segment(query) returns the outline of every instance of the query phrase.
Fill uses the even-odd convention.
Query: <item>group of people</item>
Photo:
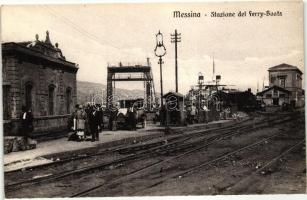
[[[84,106],[77,104],[74,111],[68,121],[68,128],[70,131],[69,140],[82,141],[86,140],[87,136],[91,136],[91,141],[93,142],[99,140],[99,132],[101,132],[104,127],[104,112],[100,106],[91,105],[89,104]],[[142,122],[142,127],[145,128],[146,124],[146,112],[143,110],[139,111],[133,106],[128,109],[126,114],[124,117],[126,128],[130,130],[136,130],[138,122]],[[21,124],[20,131],[25,137],[29,138],[34,129],[33,122],[34,118],[32,112],[23,105],[21,116],[20,114]],[[117,129],[117,121],[119,110],[115,106],[113,110],[112,108],[109,113],[108,128],[113,131]]]
[[[69,121],[69,127],[73,130],[73,134],[69,136],[69,140],[72,140],[81,141],[85,140],[87,135],[91,135],[91,140],[92,142],[100,140],[99,139],[99,132],[104,128],[103,125],[103,112],[101,108],[100,107],[96,107],[93,105],[87,105],[85,108],[81,105],[76,104],[76,109],[72,115],[70,120]]]
[[[146,124],[146,112],[143,110],[138,110],[136,107],[132,106],[130,107],[128,107],[126,112],[125,112],[114,107],[110,110],[109,125],[109,129],[115,131],[113,130],[117,130],[118,127],[116,126],[121,126],[118,128],[123,128],[125,129],[132,130],[132,131],[137,129],[137,125],[139,121],[141,123],[143,128],[145,128]]]
[[[129,107],[131,108],[128,108],[126,116],[127,118],[127,128],[130,130],[136,130],[137,120],[137,112],[135,108],[133,107]]]
[[[192,106],[187,106],[186,111],[187,109],[187,119],[186,119],[188,124],[192,124],[195,123],[196,117],[195,117],[197,113],[197,110],[195,105],[190,105]]]

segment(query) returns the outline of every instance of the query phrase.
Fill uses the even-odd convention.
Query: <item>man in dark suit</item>
[[[88,115],[89,120],[89,124],[90,130],[92,137],[92,141],[93,143],[96,139],[98,142],[99,138],[98,128],[99,122],[97,109],[92,106],[89,108],[89,117]]]
[[[33,115],[30,109],[28,109],[24,106],[22,106],[22,112],[20,117],[21,121],[21,127],[20,131],[22,135],[26,137],[30,137],[30,135],[34,129],[33,124]]]

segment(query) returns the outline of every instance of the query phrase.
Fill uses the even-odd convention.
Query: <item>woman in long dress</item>
[[[84,140],[85,138],[85,122],[87,115],[86,117],[86,113],[81,105],[80,107],[79,105],[79,109],[76,111],[74,119],[75,123],[76,131],[77,131],[76,133],[80,140]]]

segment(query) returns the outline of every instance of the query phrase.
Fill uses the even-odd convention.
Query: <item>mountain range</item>
[[[77,81],[77,103],[80,104],[85,104],[89,102],[93,101],[97,103],[101,103],[102,98],[105,103],[106,99],[106,90],[107,86],[103,84],[90,82],[84,81]],[[118,97],[119,99],[136,98],[144,98],[144,91],[142,90],[130,90],[126,89],[116,88],[115,93]]]

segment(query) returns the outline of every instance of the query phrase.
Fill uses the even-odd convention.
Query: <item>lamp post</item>
[[[161,95],[161,109],[163,105],[163,86],[162,69],[162,65],[163,63],[162,58],[166,53],[166,49],[163,43],[163,36],[159,29],[158,35],[157,33],[156,36],[156,46],[154,52],[155,50],[155,55],[160,58],[159,59],[158,63],[160,66],[160,79]]]
[[[201,107],[201,100],[202,92],[202,88],[204,81],[204,77],[200,71],[198,74],[198,83],[199,87],[198,100],[198,122],[200,122],[201,116],[200,117]]]

